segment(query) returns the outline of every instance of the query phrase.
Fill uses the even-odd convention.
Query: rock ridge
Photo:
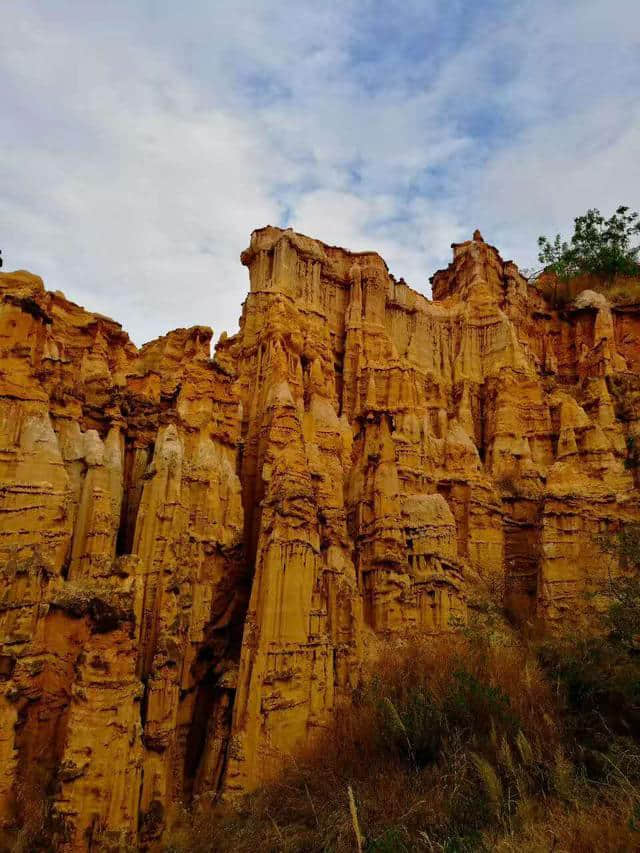
[[[515,619],[553,626],[576,622],[598,599],[583,600],[611,567],[595,542],[598,535],[640,518],[636,445],[640,431],[640,313],[635,305],[612,307],[603,294],[588,291],[559,311],[476,231],[471,240],[453,245],[453,261],[431,278],[433,301],[392,277],[376,252],[355,253],[270,225],[254,232],[241,258],[251,280],[237,335],[222,335],[211,358],[211,328],[178,329],[137,349],[117,322],[75,305],[25,271],[0,274],[0,819],[7,828],[25,821],[31,804],[50,797],[60,850],[78,851],[125,843],[147,846],[160,837],[171,805],[240,794],[277,773],[284,758],[316,735],[352,693],[362,665],[385,636],[455,631],[487,590],[503,599]]]

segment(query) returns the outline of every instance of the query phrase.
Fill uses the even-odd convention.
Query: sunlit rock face
[[[319,733],[358,681],[361,665],[384,636],[456,630],[483,595],[502,596],[514,618],[561,625],[579,618],[608,565],[597,545],[597,536],[639,516],[634,441],[640,430],[640,314],[635,307],[613,308],[601,294],[587,291],[560,313],[476,232],[469,242],[455,245],[451,266],[432,277],[433,302],[391,277],[380,255],[351,252],[269,226],[254,232],[242,257],[251,282],[237,335],[222,336],[211,359],[209,328],[179,329],[137,350],[117,323],[45,291],[40,278],[21,272],[0,276],[0,819],[6,827],[21,824],[31,804],[46,794],[53,798],[60,850],[85,850],[104,843],[150,843],[160,836],[171,805],[244,792],[278,772],[284,758]]]

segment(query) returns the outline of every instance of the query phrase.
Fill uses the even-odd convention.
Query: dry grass
[[[640,825],[636,797],[615,788],[608,794],[602,794],[597,801],[589,801],[588,797],[571,807],[552,802],[547,810],[540,809],[539,814],[528,821],[522,831],[496,840],[490,848],[498,853],[549,853],[553,851],[560,853],[624,853],[640,850]]]
[[[375,674],[355,693],[352,706],[339,715],[321,743],[285,768],[279,781],[249,796],[239,806],[221,805],[188,815],[178,815],[165,837],[165,851],[287,851],[291,853],[356,850],[355,813],[364,851],[516,851],[631,851],[640,849],[640,836],[633,818],[638,801],[635,782],[622,762],[594,783],[588,780],[574,754],[573,744],[566,744],[556,686],[552,686],[531,652],[516,643],[497,646],[476,638],[415,641],[386,651]]]
[[[640,279],[636,276],[616,276],[611,282],[593,275],[583,275],[564,281],[557,280],[552,274],[543,274],[535,283],[535,287],[546,297],[550,304],[557,308],[562,308],[570,304],[583,290],[592,290],[605,294],[611,303],[621,305],[631,305],[640,303]]]
[[[627,282],[617,282],[607,289],[606,294],[609,300],[612,304],[623,305],[634,305],[640,303],[640,281],[637,279],[632,279]]]

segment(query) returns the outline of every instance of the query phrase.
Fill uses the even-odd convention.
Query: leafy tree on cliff
[[[594,275],[610,281],[617,275],[636,276],[640,274],[638,256],[640,245],[633,245],[633,241],[640,237],[640,223],[637,212],[631,212],[627,206],[619,206],[616,211],[609,219],[605,219],[597,208],[590,209],[583,215],[575,218],[575,229],[570,243],[563,241],[559,233],[553,240],[544,236],[538,237],[539,261],[552,271],[563,281],[585,273]]]

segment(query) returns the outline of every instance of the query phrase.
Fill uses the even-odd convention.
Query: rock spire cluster
[[[595,586],[607,568],[595,537],[639,516],[637,473],[629,453],[640,430],[640,313],[638,307],[614,308],[601,294],[587,293],[559,312],[476,232],[470,241],[453,245],[453,263],[432,277],[433,302],[391,276],[381,256],[335,248],[291,231],[268,227],[255,231],[242,259],[251,280],[237,335],[222,336],[211,359],[209,327],[179,329],[137,350],[119,324],[46,291],[40,279],[21,271],[0,276],[0,823],[19,825],[32,802],[51,797],[61,850],[81,851],[101,843],[149,843],[160,836],[171,804],[246,791],[278,772],[284,757],[315,736],[351,694],[364,660],[389,635],[456,630],[482,589],[499,590],[514,618],[556,624],[578,619],[585,590]]]

